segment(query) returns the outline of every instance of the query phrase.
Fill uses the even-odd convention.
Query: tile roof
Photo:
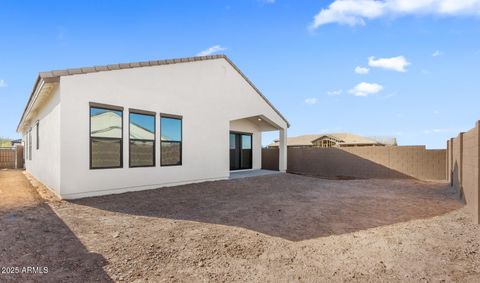
[[[143,61],[139,62],[125,63],[76,68],[72,68],[60,70],[51,70],[53,71],[40,72],[23,113],[17,128],[18,131],[23,120],[27,109],[31,102],[34,94],[39,84],[43,81],[47,83],[52,82],[58,82],[60,77],[73,75],[84,74],[107,71],[145,67],[165,65],[210,60],[221,59],[225,59],[247,82],[264,100],[286,123],[288,128],[290,125],[288,121],[259,90],[237,66],[224,54],[220,54],[218,55],[200,56],[180,58],[160,60]]]

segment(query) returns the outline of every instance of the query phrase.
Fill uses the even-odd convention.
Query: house
[[[396,138],[382,137],[365,137],[349,133],[329,133],[331,134],[303,135],[295,137],[288,137],[287,142],[288,147],[324,147],[348,147],[371,146],[397,146]],[[277,139],[267,147],[279,147],[279,140]]]
[[[11,146],[14,147],[17,145],[22,145],[22,139],[16,139],[11,141]]]
[[[232,170],[253,170],[261,168],[261,132],[278,130],[280,142],[280,171],[286,171],[286,143],[288,122],[242,72],[224,55],[176,59],[100,66],[45,72],[39,74],[17,129],[25,142],[25,167],[28,172],[62,198],[68,199],[156,188],[195,182],[228,179]]]

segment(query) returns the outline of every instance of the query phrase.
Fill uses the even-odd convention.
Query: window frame
[[[39,126],[40,124],[38,120],[36,123],[36,150],[39,150],[40,146],[40,141],[38,140],[40,140],[39,136],[40,138],[39,131]]]
[[[105,104],[90,102],[89,105],[89,113],[88,111],[89,124],[89,170],[116,169],[123,168],[123,159],[124,155],[123,152],[124,148],[123,144],[124,140],[124,109],[123,107]],[[120,140],[120,165],[111,167],[92,167],[92,147],[91,124],[91,109],[93,108],[114,111],[122,111],[121,120],[121,138],[117,138],[93,137],[94,139],[115,140]]]
[[[182,166],[183,164],[183,116],[179,115],[160,113],[160,129],[159,133],[160,137],[159,139],[160,141],[160,166],[163,167],[178,166]],[[161,119],[164,118],[175,119],[180,120],[180,141],[166,140],[162,140],[162,126]],[[162,145],[164,142],[167,143],[178,143],[180,147],[180,157],[179,155],[180,162],[177,164],[163,164],[162,155],[163,157],[163,149]]]
[[[32,159],[32,138],[31,131],[32,129],[30,128],[28,132],[28,160],[31,161]]]
[[[130,108],[128,114],[128,129],[129,137],[128,135],[129,157],[129,168],[155,167],[156,167],[156,143],[157,145],[156,136],[156,112],[147,111],[136,109],[134,109]],[[154,121],[154,139],[152,140],[134,139],[132,139],[130,135],[131,127],[131,119],[130,115],[132,114],[136,114],[141,115],[152,116]],[[144,165],[132,166],[131,163],[131,141],[150,142],[154,141],[153,142],[153,165]]]

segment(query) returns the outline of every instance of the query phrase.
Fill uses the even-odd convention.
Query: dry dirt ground
[[[196,184],[71,201],[57,201],[35,182],[36,191],[20,171],[0,171],[0,266],[47,266],[49,272],[45,274],[0,274],[0,280],[67,281],[153,281],[193,282],[202,281],[261,281],[280,282],[303,281],[309,282],[340,281],[436,282],[443,281],[480,282],[480,227],[471,223],[471,217],[447,185],[412,180],[329,180],[286,174]],[[39,198],[37,191],[48,199]]]

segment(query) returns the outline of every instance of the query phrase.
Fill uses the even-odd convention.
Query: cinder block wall
[[[269,149],[262,149],[262,158],[261,156],[262,164],[262,169],[273,170],[279,170],[279,152],[278,148],[273,148]]]
[[[452,146],[453,144],[452,153],[452,162],[451,166],[449,166],[452,170],[450,174],[452,177],[452,185],[456,188],[460,188],[461,186],[463,163],[462,165],[463,157],[462,151],[463,137],[463,133],[460,133],[458,137],[454,139],[453,138]],[[459,193],[461,192],[459,189]]]
[[[480,148],[480,124],[478,121],[475,127],[467,132],[461,133],[455,138],[451,139],[448,143],[448,152],[450,157],[448,166],[449,172],[446,173],[451,176],[450,178],[451,184],[466,203],[468,209],[474,217],[475,223],[480,224],[480,179],[479,181],[480,176],[479,172],[480,168],[480,158],[479,154]]]
[[[346,177],[369,178],[414,178],[424,180],[446,180],[447,153],[446,150],[426,150],[424,146],[402,146],[398,147],[362,147],[340,148],[288,148],[288,172],[312,175],[330,178]],[[264,149],[262,158],[265,169],[277,169],[273,160],[278,160],[277,149]]]

